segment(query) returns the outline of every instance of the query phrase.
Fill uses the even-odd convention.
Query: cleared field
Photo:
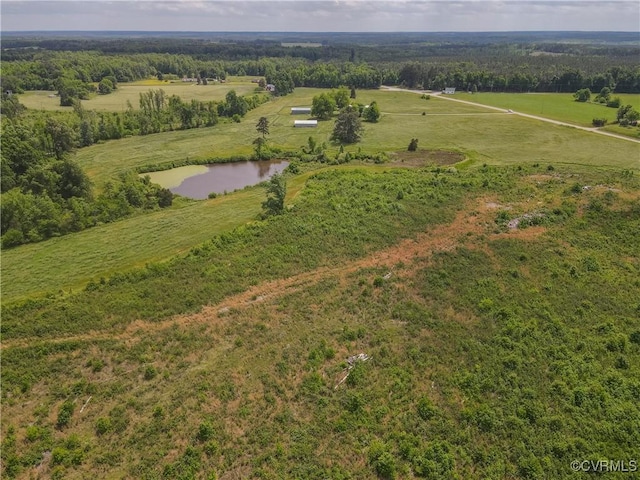
[[[576,480],[569,462],[599,452],[634,459],[639,434],[634,422],[640,415],[636,389],[640,376],[637,312],[640,240],[634,206],[639,194],[637,178],[605,172],[578,173],[576,167],[547,170],[526,166],[522,169],[493,167],[448,173],[402,169],[385,175],[327,172],[310,182],[293,212],[206,244],[187,257],[132,273],[72,295],[6,306],[2,318],[3,466],[18,472],[17,478],[196,478],[199,472],[212,473],[208,478],[383,478],[371,460],[373,448],[384,448],[398,478],[545,478]],[[507,220],[543,208],[550,216],[542,225],[510,230]],[[576,193],[569,188],[577,183],[602,186]],[[368,356],[351,369],[346,368],[360,352]],[[43,452],[51,452],[52,460],[42,461]]]
[[[463,100],[471,101],[476,103],[510,109],[524,113],[541,116],[556,120],[572,123],[583,126],[591,126],[593,118],[606,118],[610,124],[616,120],[617,109],[607,107],[601,104],[576,102],[571,94],[565,93],[560,94],[550,93],[529,93],[525,94],[509,93],[487,93],[483,92],[478,94],[456,93],[454,97]],[[632,104],[636,110],[640,110],[640,95],[634,94],[614,94],[613,97],[620,97],[623,105]]]
[[[365,123],[363,140],[355,145],[345,147],[346,151],[376,152],[405,150],[412,138],[418,138],[420,148],[452,150],[463,152],[472,158],[490,164],[534,163],[538,162],[576,164],[622,168],[640,168],[639,145],[566,127],[557,126],[498,112],[488,112],[485,108],[434,99],[425,100],[410,92],[358,91],[357,101],[366,104],[376,100],[383,114],[377,124]],[[142,137],[134,137],[85,148],[77,152],[76,159],[86,170],[92,179],[99,185],[121,172],[145,165],[169,163],[186,159],[205,159],[235,155],[250,155],[253,150],[252,141],[258,136],[255,127],[259,117],[266,116],[270,122],[269,143],[287,150],[295,150],[306,144],[310,136],[328,145],[330,154],[336,153],[340,147],[329,143],[334,121],[321,121],[317,128],[294,128],[290,108],[294,106],[310,106],[312,98],[324,90],[298,88],[294,94],[272,100],[248,113],[241,123],[228,123],[209,128],[170,132]]]
[[[231,90],[235,90],[238,95],[252,94],[257,85],[243,78],[241,80],[230,80],[223,84],[196,85],[195,83],[173,82],[152,80],[127,84],[119,84],[117,90],[107,95],[96,95],[88,100],[83,100],[82,104],[86,109],[99,111],[118,112],[127,110],[127,102],[130,102],[134,109],[139,109],[139,93],[145,93],[151,90],[163,89],[168,96],[177,95],[184,101],[189,101],[195,99],[201,101],[219,101],[224,99],[226,94]],[[29,109],[71,111],[73,107],[61,107],[59,97],[56,96],[54,91],[31,91],[20,95],[18,100]]]

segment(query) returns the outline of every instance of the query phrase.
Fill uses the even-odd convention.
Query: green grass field
[[[501,113],[488,113],[482,108],[434,99],[424,100],[415,94],[377,91],[358,91],[358,101],[365,103],[376,100],[384,112],[378,124],[365,124],[364,140],[356,146],[348,146],[346,151],[405,151],[411,137],[418,137],[420,149],[441,149],[459,151],[477,163],[505,165],[513,164],[572,165],[576,168],[639,169],[639,145]],[[141,216],[40,243],[3,251],[3,272],[2,281],[3,301],[59,288],[67,289],[81,286],[89,280],[151,261],[166,259],[204,241],[214,235],[250,221],[259,213],[264,191],[258,188],[235,193],[212,201],[198,202]],[[271,123],[270,143],[289,149],[295,149],[306,144],[309,136],[328,143],[333,121],[321,122],[317,129],[294,129],[290,107],[310,105],[312,97],[322,90],[298,88],[294,95],[276,99],[250,112],[241,123],[222,124],[212,128],[181,131],[124,139],[82,149],[74,155],[98,187],[118,174],[143,165],[174,162],[189,157],[194,159],[252,153],[251,142],[256,135],[255,125],[259,116],[267,116]],[[304,182],[301,176],[290,182],[289,191],[300,191]],[[337,146],[331,146],[332,153],[337,152]]]
[[[148,91],[162,89],[168,96],[177,95],[184,101],[196,100],[203,101],[219,101],[224,100],[226,93],[234,89],[238,95],[252,94],[257,85],[244,77],[231,78],[224,84],[197,85],[193,83],[184,83],[180,81],[165,82],[154,80],[119,84],[117,90],[107,95],[94,95],[88,100],[83,100],[82,104],[85,109],[110,112],[124,112],[127,108],[127,102],[130,102],[134,109],[139,109],[139,95]],[[29,109],[71,111],[73,107],[61,107],[59,97],[55,96],[55,91],[29,91],[19,96],[19,101]]]
[[[590,127],[594,118],[606,118],[609,124],[615,122],[617,109],[594,103],[584,103],[576,102],[571,94],[537,93],[520,94],[510,93],[488,93],[484,92],[473,94],[457,92],[454,97],[463,100],[471,101],[476,103],[510,109],[515,111],[580,125]],[[613,97],[620,97],[623,105],[632,104],[636,110],[640,110],[640,94],[614,94]]]
[[[41,242],[17,247],[2,251],[2,271],[1,286],[3,303],[22,297],[83,287],[89,281],[151,262],[164,260],[187,251],[192,247],[223,233],[257,219],[261,209],[261,204],[265,199],[265,190],[260,187],[253,187],[205,201],[184,203],[173,208],[157,211]],[[314,171],[296,176],[288,181],[287,202],[291,202],[302,190],[306,180]],[[370,171],[378,171],[390,168],[389,166],[346,166],[334,167],[343,170],[361,168]]]
[[[482,163],[498,165],[521,163],[538,163],[573,164],[627,168],[638,168],[638,145],[589,133],[497,112],[492,113],[483,108],[435,99],[425,100],[414,94],[399,92],[358,91],[357,101],[366,104],[375,100],[383,113],[379,122],[375,124],[366,123],[362,142],[346,147],[347,151],[361,150],[370,153],[405,150],[413,137],[418,138],[420,148],[431,149],[457,150]],[[319,122],[318,128],[294,128],[290,108],[294,106],[310,106],[312,98],[324,90],[299,88],[291,95],[274,99],[249,112],[241,123],[228,123],[209,128],[170,132],[109,142],[79,150],[75,157],[98,186],[121,172],[147,165],[168,164],[189,158],[199,160],[236,155],[250,155],[253,150],[252,141],[258,136],[255,127],[259,117],[266,116],[270,122],[269,143],[287,150],[296,150],[307,143],[308,136],[313,136],[319,143],[327,142],[331,155],[339,149],[329,141],[334,121]]]
[[[264,198],[264,192],[260,187],[202,202],[190,203],[182,207],[163,210],[96,227],[80,232],[8,250],[2,251],[2,301],[8,301],[15,298],[60,289],[65,290],[85,285],[89,280],[107,276],[116,271],[171,257],[187,250],[193,246],[223,232],[255,219],[260,211],[260,205]]]

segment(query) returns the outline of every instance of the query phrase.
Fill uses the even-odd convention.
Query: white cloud
[[[636,0],[431,0],[427,1],[345,0],[322,1],[312,0],[170,0],[109,0],[1,0],[2,30],[160,30],[183,31],[488,31],[521,30],[593,30],[640,31],[640,3]]]

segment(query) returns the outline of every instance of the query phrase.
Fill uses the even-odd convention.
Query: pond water
[[[197,199],[206,199],[211,192],[220,193],[229,192],[262,182],[269,179],[273,174],[282,172],[289,164],[287,160],[271,160],[269,161],[250,161],[188,166],[176,168],[169,170],[142,174],[151,176],[151,181],[169,189],[174,193],[187,197]]]

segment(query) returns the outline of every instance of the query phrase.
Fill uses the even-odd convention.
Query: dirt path
[[[465,100],[457,99],[439,92],[429,92],[421,90],[413,90],[394,87],[382,87],[383,90],[392,91],[397,91],[413,93],[422,95],[426,93],[437,98],[460,103],[489,109],[503,113],[529,118],[557,125],[571,127],[588,132],[592,132],[611,137],[636,143],[640,143],[640,140],[625,136],[601,130],[598,128],[581,126],[548,118],[514,111],[507,109],[477,103]]]
[[[458,212],[451,223],[444,225],[436,225],[410,239],[405,239],[390,247],[373,253],[361,259],[336,267],[322,267],[286,278],[265,282],[252,287],[241,293],[227,298],[218,304],[204,306],[198,313],[177,315],[162,321],[136,320],[117,332],[93,331],[80,335],[50,339],[34,338],[24,338],[3,342],[0,348],[22,347],[44,342],[119,340],[135,342],[141,334],[147,334],[176,326],[187,327],[205,322],[211,324],[224,321],[225,313],[232,309],[245,308],[264,301],[272,301],[279,297],[293,293],[303,288],[313,285],[330,276],[345,282],[350,274],[365,268],[385,268],[390,275],[410,275],[416,267],[413,262],[417,258],[425,259],[437,252],[449,251],[470,241],[469,234],[487,233],[493,226],[493,215],[497,204],[495,199],[489,198],[475,199]],[[508,235],[512,238],[538,236],[545,229],[516,230],[498,235]],[[401,263],[404,265],[402,271],[395,271],[396,266]]]

